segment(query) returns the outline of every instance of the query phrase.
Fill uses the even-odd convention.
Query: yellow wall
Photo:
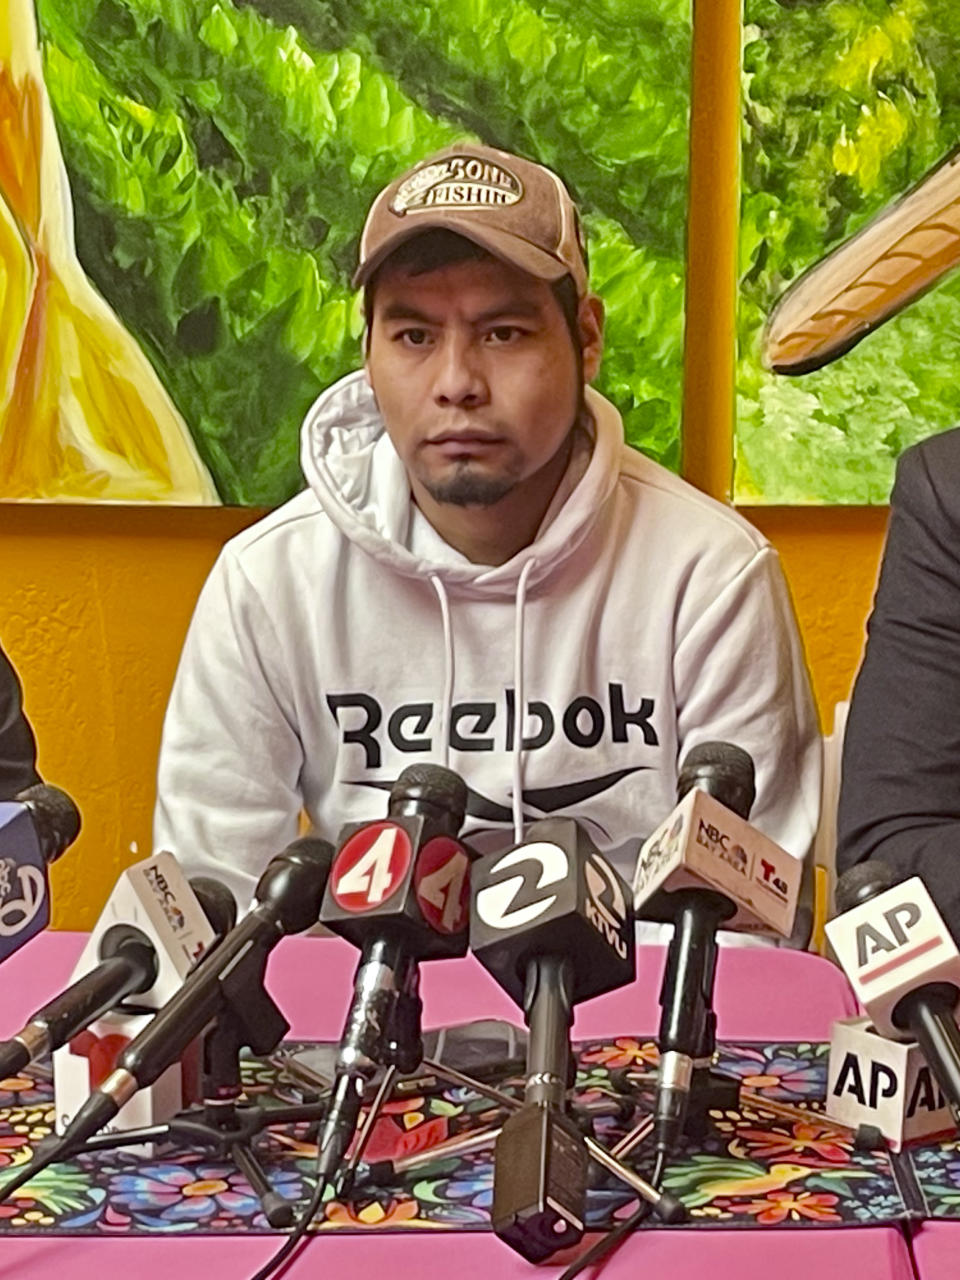
[[[143,857],[149,853],[155,765],[164,707],[195,597],[222,542],[257,517],[255,512],[232,510],[176,510],[165,508],[25,506],[0,506],[0,547],[4,566],[0,614],[0,639],[24,680],[26,709],[38,736],[40,770],[47,779],[65,787],[80,805],[85,826],[77,843],[53,869],[54,924],[64,928],[91,926],[122,866],[137,859],[130,846],[135,842]]]
[[[41,771],[76,797],[85,817],[79,843],[53,871],[54,923],[61,927],[90,927],[122,866],[149,852],[155,762],[165,702],[197,591],[224,540],[257,517],[252,511],[28,506],[0,506],[0,552],[4,569],[0,599],[0,638],[25,681],[27,710],[39,737]],[[685,473],[715,496],[726,497],[730,485],[737,182],[739,13],[735,0],[698,0],[695,37],[685,453]],[[828,721],[833,703],[846,696],[859,656],[886,519],[885,510],[775,508],[746,511],[780,550],[794,595],[822,716]]]

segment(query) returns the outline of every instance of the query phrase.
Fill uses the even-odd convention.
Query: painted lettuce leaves
[[[951,0],[827,0],[821,4],[784,7],[776,0],[747,0],[744,54],[744,121],[736,493],[739,502],[885,503],[889,494],[897,455],[910,444],[960,422],[960,276],[950,276],[829,366],[794,379],[763,370],[759,353],[761,326],[788,284],[924,177],[960,140],[960,11]]]
[[[673,466],[679,459],[689,17],[678,0],[643,0],[630,23],[621,1],[540,6],[471,0],[472,16],[438,0],[416,6],[340,0],[257,0],[256,4],[186,0],[38,0],[45,78],[58,128],[75,206],[77,253],[87,273],[137,339],[188,426],[224,502],[272,506],[301,487],[296,443],[302,413],[320,390],[359,362],[360,309],[348,283],[365,209],[384,182],[429,151],[468,135],[537,156],[563,171],[583,203],[594,283],[608,303],[608,346],[600,387],[622,408],[630,441]]]

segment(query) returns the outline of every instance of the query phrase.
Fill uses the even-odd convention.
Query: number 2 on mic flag
[[[332,894],[338,905],[346,911],[361,912],[385,903],[404,883],[412,857],[412,843],[406,831],[388,820],[365,827],[350,838],[337,854],[331,877]]]

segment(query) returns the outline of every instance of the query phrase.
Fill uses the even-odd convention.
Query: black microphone
[[[869,859],[848,869],[837,881],[836,892],[837,916],[826,925],[829,939],[857,997],[880,1035],[897,1039],[907,1035],[916,1041],[959,1127],[960,1123],[960,1030],[957,1025],[957,1008],[960,1001],[960,951],[919,876],[901,881],[887,864]]]
[[[97,965],[30,1016],[23,1028],[11,1038],[0,1043],[0,1080],[16,1075],[37,1059],[57,1049],[130,996],[142,994],[152,987],[157,978],[159,963],[155,945],[142,930],[131,924],[120,922],[109,927],[100,940]],[[236,902],[227,887],[208,877],[197,877],[189,882],[216,935],[223,937],[232,928],[236,918]]]
[[[59,788],[39,782],[19,793],[13,801],[0,802],[0,963],[49,924],[50,910],[47,869],[75,840],[80,830],[80,814],[72,799]]]
[[[215,937],[211,948],[219,943],[236,926],[237,916],[237,903],[232,891],[219,880],[208,876],[196,876],[190,878],[188,882],[214,932]]]
[[[203,956],[177,992],[120,1054],[114,1071],[81,1107],[63,1135],[55,1157],[61,1159],[106,1125],[137,1090],[153,1083],[214,1020],[228,999],[235,1006],[253,1002],[261,991],[263,971],[270,951],[284,936],[304,930],[315,924],[333,853],[328,841],[305,835],[271,860],[257,884],[253,909],[221,941]],[[289,1028],[270,1001],[275,1017],[259,1036],[257,1026],[247,1026],[254,1052],[270,1052]]]
[[[666,1155],[674,1150],[684,1129],[695,1065],[710,1058],[715,1047],[716,1023],[713,1001],[717,955],[717,930],[737,913],[737,905],[728,895],[702,885],[671,891],[661,891],[641,907],[643,918],[674,923],[674,932],[668,948],[660,998],[661,1016],[658,1035],[660,1059],[654,1117],[656,1149]],[[755,771],[751,755],[731,743],[709,741],[694,748],[682,763],[677,790],[678,804],[693,788],[697,787],[746,820],[755,798]]]
[[[75,841],[80,831],[81,819],[77,806],[68,794],[59,788],[45,783],[38,783],[17,794],[16,802],[22,804],[30,814],[44,861],[49,864],[57,860]]]
[[[538,1262],[583,1238],[588,1154],[583,1136],[567,1113],[567,1094],[575,1075],[569,1035],[575,1003],[631,983],[635,973],[634,931],[627,888],[574,819],[549,819],[531,824],[524,842],[507,851],[482,858],[472,869],[470,943],[476,957],[524,1011],[529,1033],[524,1105],[505,1121],[496,1143],[492,1223],[495,1233],[530,1262]]]
[[[420,764],[406,768],[391,789],[386,819],[344,827],[320,914],[320,922],[353,943],[362,952],[354,980],[354,994],[339,1047],[332,1095],[318,1145],[318,1176],[321,1187],[334,1178],[353,1137],[366,1085],[381,1065],[392,1064],[402,1073],[415,1070],[421,1059],[419,961],[466,954],[471,851],[456,838],[464,818],[468,790],[459,775],[438,765]]]

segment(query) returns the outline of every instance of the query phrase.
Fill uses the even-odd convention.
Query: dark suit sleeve
[[[864,661],[854,688],[844,746],[838,824],[838,872],[870,857],[881,860],[903,875],[920,874],[954,932],[960,938],[960,431],[951,431],[908,450],[901,458],[891,502],[891,518]]]
[[[21,688],[17,675],[5,654],[0,649],[0,800],[9,800],[25,788],[41,780],[35,768],[36,752],[34,736],[22,709]]]

